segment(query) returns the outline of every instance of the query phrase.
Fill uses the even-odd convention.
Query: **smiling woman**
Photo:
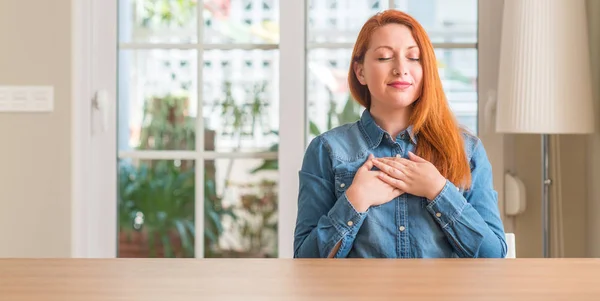
[[[352,95],[365,109],[358,121],[334,128],[314,138],[306,151],[299,177],[300,185],[294,247],[296,257],[504,257],[507,251],[503,226],[497,204],[497,194],[493,187],[490,164],[480,140],[459,127],[446,99],[439,76],[433,47],[422,26],[408,14],[393,10],[387,10],[372,17],[366,22],[359,34],[352,54],[348,80]]]
[[[86,145],[74,151],[74,200],[74,244],[78,256],[117,257],[119,229],[132,228],[139,215],[122,196],[141,196],[144,190],[118,194],[117,179],[128,180],[124,170],[116,163],[129,164],[135,176],[145,171],[136,162],[170,162],[168,173],[154,169],[149,183],[159,183],[193,172],[193,197],[180,198],[180,185],[163,186],[170,205],[186,203],[193,212],[181,212],[188,225],[194,225],[189,241],[194,257],[227,256],[267,256],[290,258],[294,255],[292,235],[297,214],[298,175],[305,149],[312,139],[339,125],[356,122],[365,110],[350,93],[347,79],[354,43],[362,24],[372,15],[388,8],[411,13],[423,26],[434,43],[437,68],[450,104],[462,124],[477,133],[478,109],[485,106],[487,91],[495,86],[494,45],[489,28],[498,28],[497,2],[470,0],[315,0],[293,1],[261,0],[121,0],[117,1],[83,0],[90,7],[73,9],[78,16],[72,26],[82,33],[74,35],[78,46],[74,63],[78,80],[73,86],[83,90],[74,94],[74,145]],[[351,186],[358,169],[367,156],[366,152],[337,154],[345,162],[331,179],[334,184],[330,195],[340,197]],[[424,63],[423,49],[403,49],[389,45],[392,49],[374,63],[384,66],[400,63],[394,58],[404,55],[403,62],[414,66]],[[415,88],[413,79],[403,75],[401,68],[392,68],[382,93],[398,96]],[[107,89],[110,107],[91,109],[85,101],[99,89]],[[502,143],[488,148],[499,175],[494,176],[497,187],[502,187]],[[387,231],[404,231],[402,246],[408,245],[406,239],[418,231],[408,223]],[[156,224],[150,217],[163,215],[159,212],[142,212],[144,225],[140,229],[143,233]],[[390,215],[385,209],[394,201],[370,208],[372,216]],[[418,143],[419,135],[410,135],[408,131],[399,133],[405,143]],[[426,207],[426,197],[403,204],[404,193],[398,204]],[[132,177],[130,187],[143,187],[140,177]],[[401,152],[390,147],[387,152],[375,155],[388,157]],[[232,208],[240,218],[237,224],[232,223]],[[156,198],[152,197],[133,201],[139,204]],[[131,208],[123,215],[114,208]],[[180,234],[179,225],[167,233]],[[407,149],[402,145],[402,157],[407,158]],[[157,245],[166,244],[162,239],[155,239]],[[325,135],[312,143],[321,144]],[[246,224],[258,228],[245,230]],[[107,120],[106,131],[100,124]],[[101,119],[107,110],[109,118]]]

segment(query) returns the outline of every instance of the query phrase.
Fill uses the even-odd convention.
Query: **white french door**
[[[82,176],[74,189],[74,255],[91,257],[292,257],[298,183],[297,175],[307,143],[317,134],[338,125],[356,120],[361,110],[350,97],[346,82],[346,74],[355,37],[364,21],[377,11],[393,8],[407,11],[423,23],[432,38],[440,64],[440,72],[450,102],[461,122],[476,132],[483,122],[478,116],[485,104],[487,91],[495,87],[493,65],[482,71],[478,60],[478,50],[485,41],[478,30],[492,26],[479,19],[480,14],[491,10],[491,6],[478,7],[478,0],[326,0],[287,1],[273,0],[87,0],[74,2],[75,40],[79,50],[74,68],[82,76],[74,94],[95,100],[74,105],[75,139],[74,177]],[[503,164],[502,153],[488,150],[494,164]],[[488,135],[483,141],[502,146],[501,138]],[[502,176],[496,178],[497,185],[502,188]]]

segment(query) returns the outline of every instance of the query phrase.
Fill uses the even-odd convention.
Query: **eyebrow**
[[[380,46],[374,49],[374,50],[378,50],[380,48],[385,48],[393,51],[393,48],[389,46],[385,45],[381,46]],[[407,50],[409,50],[413,48],[417,48],[418,50],[418,46],[416,45],[412,45],[407,48]]]

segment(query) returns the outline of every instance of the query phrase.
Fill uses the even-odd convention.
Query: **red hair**
[[[372,16],[363,26],[355,43],[348,75],[348,82],[351,93],[354,99],[366,108],[370,109],[371,97],[367,86],[360,83],[357,78],[353,67],[354,63],[363,63],[370,42],[370,38],[375,30],[387,24],[400,24],[409,28],[420,50],[420,60],[423,71],[422,86],[419,98],[412,104],[413,108],[409,121],[413,128],[414,135],[418,135],[418,142],[415,153],[435,165],[442,175],[458,187],[469,188],[471,184],[470,166],[467,160],[462,133],[457,121],[448,104],[438,72],[434,49],[424,28],[413,18],[408,14],[395,10],[388,10]]]

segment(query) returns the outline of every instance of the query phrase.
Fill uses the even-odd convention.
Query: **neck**
[[[372,103],[370,110],[369,110],[375,122],[385,131],[393,137],[397,137],[399,133],[406,129],[409,125],[408,122],[410,114],[410,107],[406,107],[401,109],[391,110],[387,108],[380,106],[374,106]]]

